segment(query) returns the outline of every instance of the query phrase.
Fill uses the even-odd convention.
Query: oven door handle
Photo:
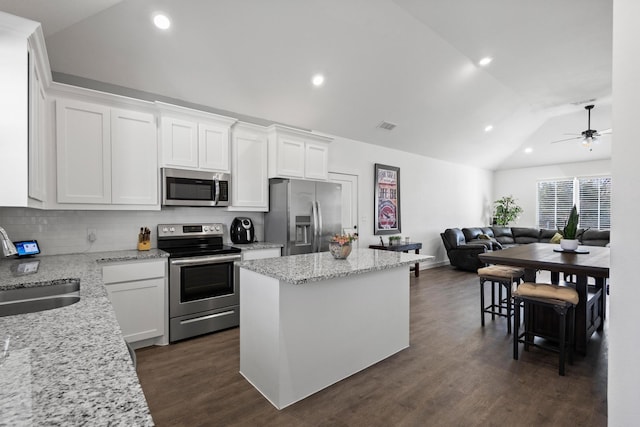
[[[226,262],[241,261],[241,255],[229,255],[225,256],[215,255],[217,256],[185,258],[171,259],[169,264],[177,266],[211,264],[224,263]]]

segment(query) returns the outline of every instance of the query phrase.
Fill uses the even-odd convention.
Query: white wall
[[[588,162],[570,163],[546,166],[496,171],[494,175],[494,182],[493,193],[496,199],[508,195],[513,195],[524,211],[518,220],[510,225],[529,227],[537,227],[536,217],[537,197],[537,184],[538,180],[605,175],[611,175],[611,160],[606,160]]]
[[[360,247],[366,247],[370,244],[379,243],[379,237],[374,235],[374,164],[379,163],[400,168],[401,222],[401,235],[410,237],[413,242],[423,242],[422,254],[435,255],[436,259],[432,264],[448,262],[439,234],[447,228],[483,225],[488,224],[490,213],[487,209],[491,204],[492,171],[485,170],[455,164],[348,139],[337,137],[330,145],[329,170],[335,172],[358,174],[359,183],[359,221]],[[388,236],[383,236],[386,245]]]
[[[613,185],[612,189],[611,286],[609,325],[608,422],[610,426],[625,426],[638,425],[640,417],[640,406],[637,401],[640,391],[640,344],[638,340],[640,324],[638,268],[637,237],[633,231],[637,228],[640,206],[640,169],[637,162],[640,157],[640,145],[638,141],[638,100],[640,96],[640,46],[640,31],[637,20],[640,15],[640,3],[636,0],[614,0],[613,67],[613,126],[614,130],[612,152]]]

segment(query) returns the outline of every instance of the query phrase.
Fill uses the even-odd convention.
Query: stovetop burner
[[[219,223],[213,223],[209,224],[158,224],[158,248],[168,252],[172,258],[219,255],[236,253],[240,253],[241,249],[229,246],[223,244],[223,225]]]

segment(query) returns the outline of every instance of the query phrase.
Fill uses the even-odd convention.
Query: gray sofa
[[[441,236],[451,264],[458,268],[469,271],[474,271],[486,265],[478,259],[478,254],[493,250],[498,250],[512,246],[537,242],[544,243],[550,243],[552,238],[559,231],[551,229],[543,229],[524,227],[470,227],[466,228],[451,228],[444,231]],[[608,246],[610,237],[610,230],[579,229],[577,235],[581,245],[594,246]]]

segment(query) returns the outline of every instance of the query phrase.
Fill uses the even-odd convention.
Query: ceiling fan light
[[[590,147],[590,145],[594,142],[595,138],[591,137],[585,137],[582,143],[585,147]]]

